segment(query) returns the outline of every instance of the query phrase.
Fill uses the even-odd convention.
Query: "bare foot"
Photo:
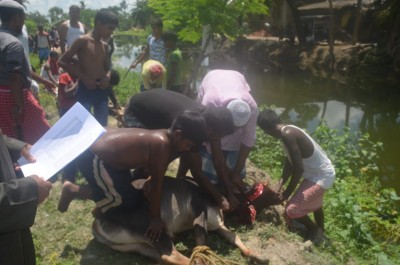
[[[61,212],[66,212],[68,209],[69,205],[74,198],[75,198],[75,194],[79,191],[79,186],[69,181],[65,181],[63,184],[60,198],[57,209]]]

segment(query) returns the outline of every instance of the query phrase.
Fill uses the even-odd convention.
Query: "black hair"
[[[225,107],[216,107],[210,106],[205,109],[202,113],[203,116],[206,122],[207,127],[213,130],[213,132],[221,136],[229,135],[229,134],[233,133],[234,129],[235,129],[231,112]]]
[[[262,130],[267,131],[277,127],[275,126],[281,123],[281,119],[280,118],[276,113],[276,112],[271,109],[265,109],[258,115],[257,122],[258,125]]]
[[[159,18],[154,19],[151,23],[151,27],[154,27],[163,28],[163,21]]]
[[[77,5],[72,5],[69,7],[69,11],[71,11],[71,9],[79,9],[80,11],[80,7]]]
[[[120,76],[118,72],[116,70],[112,69],[111,71],[110,78],[110,85],[115,86],[119,84],[120,80]]]
[[[202,115],[198,112],[186,110],[180,115],[174,119],[170,128],[173,131],[179,130],[182,131],[182,137],[191,141],[197,146],[201,145],[205,141],[207,137],[206,124],[204,119]]]
[[[176,43],[178,38],[176,33],[172,31],[167,31],[163,33],[162,38],[164,42],[170,41],[174,43]]]
[[[103,24],[112,24],[118,26],[118,17],[115,15],[116,14],[109,9],[103,8],[96,13],[94,21],[95,25],[98,21],[99,22]]]
[[[23,15],[25,10],[16,8],[8,7],[1,7],[0,10],[0,18],[3,24],[6,23],[10,22],[15,15]]]
[[[52,58],[59,55],[57,51],[53,50],[51,50],[49,54],[50,58]]]

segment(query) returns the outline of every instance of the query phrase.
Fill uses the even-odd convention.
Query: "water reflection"
[[[400,193],[400,179],[396,177],[400,172],[400,164],[397,157],[400,146],[399,135],[400,137],[400,91],[397,84],[390,84],[383,80],[377,80],[367,74],[359,75],[351,79],[341,79],[340,81],[328,78],[319,78],[309,72],[299,71],[289,71],[279,70],[261,71],[254,69],[250,66],[246,66],[244,74],[252,89],[252,93],[256,101],[260,105],[264,104],[276,106],[282,117],[286,121],[307,129],[312,133],[323,120],[331,128],[342,131],[345,125],[353,131],[369,132],[371,139],[382,142],[385,150],[381,155],[381,163],[384,169],[382,180],[385,185],[393,187]],[[124,67],[128,67],[142,47],[132,40],[128,43],[117,43],[116,56],[114,64]]]
[[[382,86],[371,83],[368,87],[355,86],[332,80],[322,79],[305,72],[283,72],[271,74],[253,73],[249,71],[245,74],[251,86],[253,94],[259,104],[275,105],[286,121],[308,129],[312,133],[322,120],[331,128],[342,131],[345,125],[353,131],[368,132],[373,140],[382,142],[384,147],[380,162],[383,168],[382,180],[385,185],[393,187],[400,193],[400,179],[396,177],[400,172],[400,167],[397,156],[400,145],[398,138],[400,134],[400,123],[398,122],[400,114],[400,92],[398,88],[391,87],[390,85]],[[379,86],[371,89],[374,84]]]

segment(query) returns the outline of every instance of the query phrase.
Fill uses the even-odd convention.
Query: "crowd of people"
[[[325,191],[331,187],[335,178],[335,172],[331,162],[318,144],[303,130],[293,125],[284,124],[273,110],[269,109],[260,112],[249,85],[242,74],[233,70],[217,69],[209,71],[204,77],[197,92],[197,99],[192,99],[185,95],[181,53],[177,46],[177,34],[171,31],[163,32],[163,22],[159,18],[151,24],[152,34],[148,37],[145,49],[131,64],[130,69],[142,64],[142,82],[139,93],[132,96],[127,103],[121,118],[124,128],[110,128],[86,151],[63,169],[63,187],[58,208],[62,212],[66,212],[72,199],[91,199],[96,203],[95,216],[108,216],[117,211],[132,212],[139,207],[148,207],[150,217],[146,236],[153,242],[165,235],[165,225],[160,215],[162,184],[169,163],[180,157],[177,178],[184,178],[189,169],[195,181],[223,211],[231,211],[241,204],[238,194],[246,191],[246,161],[256,141],[256,130],[258,125],[265,133],[281,140],[287,158],[283,167],[282,178],[276,191],[279,203],[286,203],[285,217],[289,226],[299,223],[306,227],[308,239],[317,242],[324,232],[323,198]],[[109,111],[108,102],[110,97],[116,108],[121,109],[112,89],[119,83],[118,73],[111,68],[113,43],[112,34],[118,26],[118,17],[109,9],[101,9],[95,14],[93,30],[86,32],[86,27],[79,20],[80,8],[74,4],[69,10],[70,19],[61,24],[59,32],[54,27],[48,34],[40,24],[34,41],[42,65],[41,76],[32,71],[29,60],[29,39],[24,24],[25,12],[20,0],[1,0],[0,5],[0,50],[3,55],[0,59],[0,216],[0,264],[35,264],[33,242],[29,229],[33,223],[37,207],[49,194],[52,184],[36,176],[24,176],[14,168],[15,159],[22,155],[32,162],[36,159],[29,154],[30,147],[50,128],[43,110],[38,101],[38,87],[34,80],[42,84],[46,90],[57,96],[60,118],[77,102],[85,106],[102,126],[107,127]],[[143,203],[141,195],[130,184],[137,178],[148,179],[147,203]],[[87,181],[87,185],[79,186],[75,180],[78,169]],[[159,253],[167,260],[178,251],[172,246],[173,252]],[[314,214],[314,221],[309,216],[310,212]]]

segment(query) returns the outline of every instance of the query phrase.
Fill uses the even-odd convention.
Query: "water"
[[[302,71],[261,71],[254,69],[249,66],[244,74],[252,90],[252,94],[258,104],[274,105],[286,121],[307,129],[312,133],[322,120],[331,128],[340,131],[347,125],[352,131],[368,132],[373,140],[382,142],[384,149],[379,162],[384,170],[381,180],[385,187],[394,187],[400,194],[400,179],[396,176],[400,175],[400,164],[397,156],[400,149],[400,86],[389,85],[384,81],[375,79],[370,75],[355,76],[351,79],[338,81],[331,79],[315,77],[311,73]],[[128,67],[136,57],[141,48],[135,44],[136,39],[122,45],[116,40],[117,48],[115,54],[116,60],[112,63],[121,67]]]

